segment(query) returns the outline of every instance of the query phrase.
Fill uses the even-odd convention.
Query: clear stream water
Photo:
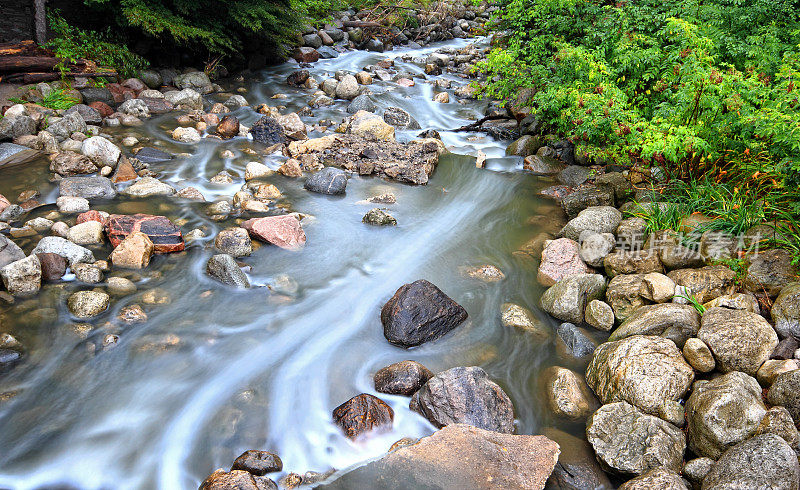
[[[520,159],[504,157],[505,144],[478,133],[446,132],[482,116],[487,102],[433,103],[433,84],[418,80],[415,87],[404,88],[387,81],[371,85],[378,107],[399,106],[410,112],[425,129],[437,129],[453,154],[443,157],[428,186],[409,186],[372,177],[351,177],[344,198],[306,193],[301,182],[276,175],[270,179],[284,194],[286,207],[314,216],[303,222],[309,241],[300,253],[265,245],[243,260],[254,288],[237,292],[211,280],[203,273],[217,232],[235,221],[214,222],[205,215],[206,204],[175,199],[117,200],[92,206],[110,212],[163,214],[181,223],[184,232],[201,227],[208,237],[191,243],[184,253],[156,257],[144,272],[111,271],[137,281],[138,293],[113,300],[110,310],[80,329],[65,307],[68,293],[93,287],[72,281],[48,286],[36,298],[0,304],[0,332],[9,332],[25,345],[27,360],[0,380],[0,488],[48,488],[193,489],[215,468],[227,468],[242,451],[257,448],[276,452],[284,461],[284,473],[342,469],[380,455],[398,438],[428,436],[435,428],[408,408],[408,398],[375,393],[371,377],[378,368],[403,359],[418,360],[435,372],[459,365],[480,365],[507,391],[517,409],[518,433],[531,434],[558,423],[544,410],[538,373],[555,362],[581,371],[584,367],[559,356],[553,342],[536,342],[531,335],[501,326],[500,304],[510,301],[535,309],[541,290],[536,284],[534,262],[513,252],[536,235],[560,227],[560,208],[536,195],[548,182],[522,172]],[[173,113],[148,120],[142,127],[114,129],[116,135],[135,135],[145,144],[192,155],[150,167],[178,189],[192,184],[210,200],[231,195],[242,186],[245,163],[256,158],[239,150],[250,144],[243,138],[227,141],[205,139],[195,146],[173,142],[166,131],[176,126]],[[393,346],[383,338],[379,310],[400,285],[421,278],[430,280],[467,309],[470,319],[448,336],[409,351]],[[359,443],[348,441],[331,421],[332,408],[361,392],[377,394],[394,408],[394,429]],[[285,78],[297,65],[290,63],[268,69],[243,83],[249,104],[286,105],[285,113],[307,106],[311,92],[286,86]],[[0,192],[12,199],[25,189],[39,189],[47,206],[34,210],[29,217],[52,213],[58,189],[49,179],[45,160],[0,171]],[[319,80],[341,69],[354,72],[385,57],[428,54],[437,46],[462,47],[467,41],[458,41],[414,51],[400,49],[384,54],[354,52],[316,63],[310,71]],[[397,204],[386,206],[399,222],[398,227],[378,228],[362,224],[361,218],[372,206],[357,202],[386,191],[396,194]],[[463,267],[496,264],[507,276],[502,282],[486,283],[463,275]],[[146,323],[123,327],[114,320],[121,307],[142,304],[149,318]],[[334,107],[315,109],[307,124],[321,118],[343,119],[346,102],[338,101]],[[238,177],[233,185],[214,185],[207,180],[224,168]],[[115,347],[91,352],[108,332],[120,335]],[[247,107],[234,113],[248,126],[260,116]],[[488,155],[487,169],[475,169],[474,156],[479,149]],[[396,69],[420,73],[422,67],[396,59]],[[398,140],[411,140],[419,131],[398,131]],[[285,158],[271,155],[265,163],[276,169]],[[17,240],[29,253],[37,237]],[[95,249],[97,258],[107,257],[109,245]],[[221,159],[222,149],[234,150],[235,159]],[[578,434],[583,428],[561,424],[562,428]],[[287,93],[288,99],[270,99],[274,93]]]

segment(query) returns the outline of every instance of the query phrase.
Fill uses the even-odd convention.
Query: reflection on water
[[[521,172],[519,160],[503,158],[504,144],[480,134],[441,132],[444,142],[460,155],[487,153],[489,171],[474,168],[474,158],[455,154],[443,157],[428,187],[414,187],[372,178],[352,177],[345,197],[335,198],[305,192],[301,182],[277,175],[269,180],[283,192],[288,208],[314,216],[303,223],[309,240],[300,253],[263,245],[242,261],[248,265],[252,290],[234,291],[210,280],[203,272],[217,231],[236,221],[214,222],[205,215],[205,204],[163,199],[113,201],[92,206],[110,212],[165,214],[182,225],[184,232],[200,227],[208,237],[192,243],[184,253],[156,257],[144,272],[112,271],[137,283],[138,293],[116,299],[107,313],[85,325],[72,320],[65,306],[66,295],[82,286],[72,283],[49,285],[38,297],[0,306],[0,331],[11,333],[26,346],[27,361],[0,381],[0,457],[0,487],[26,488],[69,482],[80,488],[193,488],[216,467],[227,467],[244,449],[263,448],[281,455],[286,473],[342,468],[381,454],[398,438],[431,434],[433,427],[408,408],[408,398],[380,395],[396,412],[393,431],[356,443],[347,440],[331,422],[331,409],[360,392],[374,393],[371,374],[387,364],[406,359],[418,360],[435,372],[459,365],[481,365],[508,393],[516,406],[519,433],[533,433],[552,423],[542,405],[537,373],[557,360],[552,342],[540,344],[524,333],[500,326],[499,306],[508,300],[534,309],[541,291],[536,285],[534,263],[512,253],[542,230],[541,219],[532,226],[530,217],[543,213],[545,224],[559,219],[552,204],[538,199],[535,191],[548,184]],[[246,163],[256,158],[241,151],[248,142],[206,139],[194,146],[173,142],[164,130],[174,127],[174,114],[152,119],[141,127],[114,130],[120,135],[135,135],[144,143],[187,155],[150,167],[176,187],[195,186],[211,201],[239,190]],[[379,309],[401,284],[421,278],[429,279],[466,308],[470,320],[445,338],[409,351],[389,345],[382,336]],[[371,86],[378,107],[399,106],[409,111],[424,128],[456,128],[481,115],[486,102],[439,104],[432,102],[432,85],[420,82],[408,90],[383,81]],[[288,64],[267,70],[245,84],[249,103],[284,104],[289,112],[307,105],[308,93],[287,87],[283,81],[296,65]],[[25,189],[39,188],[43,202],[54,203],[57,187],[49,182],[46,161],[0,172],[0,193],[12,198]],[[387,206],[400,225],[379,229],[360,223],[369,206],[357,202],[385,191],[397,195],[397,204]],[[354,71],[386,55],[355,52],[317,63],[311,70],[318,79],[339,69]],[[460,275],[459,268],[489,263],[498,266],[507,276],[501,283],[486,283]],[[141,304],[149,317],[146,323],[123,327],[114,319],[123,306]],[[343,119],[345,103],[340,101],[333,107],[315,110],[314,118]],[[212,185],[207,180],[223,168],[239,177],[233,185]],[[248,125],[260,117],[247,107],[235,113]],[[102,341],[106,334],[120,335],[117,346],[103,350]],[[421,67],[397,60],[397,70],[420,73]],[[56,208],[53,204],[36,210],[30,216],[44,216]],[[284,157],[269,156],[266,163],[277,169]],[[28,253],[37,239],[18,240]],[[218,154],[231,148],[236,158],[224,160]],[[416,132],[398,132],[399,140],[412,139]],[[108,246],[94,251],[99,259],[111,252]],[[287,93],[287,99],[269,99],[274,93]]]

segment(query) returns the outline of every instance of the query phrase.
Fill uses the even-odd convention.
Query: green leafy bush
[[[496,19],[503,37],[480,67],[489,77],[486,94],[509,100],[522,88],[533,88],[529,104],[552,131],[568,137],[592,153],[620,161],[662,165],[686,178],[707,167],[722,169],[735,168],[743,178],[764,173],[777,176],[775,184],[790,192],[800,187],[800,107],[796,82],[800,74],[800,10],[791,0],[680,0],[669,2],[654,0],[610,2],[599,0],[502,0]]]
[[[139,70],[149,65],[145,59],[131,51],[127,46],[110,41],[110,33],[105,34],[82,30],[70,25],[57,11],[51,11],[48,16],[50,25],[54,35],[53,39],[45,45],[54,51],[57,57],[74,62],[78,59],[89,59],[103,66],[111,67],[124,76],[133,76]],[[62,71],[67,67],[61,66]]]

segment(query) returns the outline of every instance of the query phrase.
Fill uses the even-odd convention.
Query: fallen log
[[[4,56],[0,58],[0,73],[35,72],[53,70],[62,60],[54,57],[40,56]]]
[[[38,46],[33,40],[26,40],[25,41],[12,43],[0,43],[0,56],[52,56],[51,52]]]
[[[486,116],[477,121],[455,129],[451,130],[452,132],[475,131],[480,130],[482,125],[486,122],[493,120],[498,120],[509,119],[508,117],[501,115],[492,115],[490,116]]]
[[[32,73],[17,73],[0,76],[0,82],[5,83],[16,83],[29,84],[59,80],[63,76],[60,72],[37,72]],[[114,78],[118,75],[114,70],[107,72],[70,72],[64,73],[63,77],[85,77],[89,78],[106,77]]]

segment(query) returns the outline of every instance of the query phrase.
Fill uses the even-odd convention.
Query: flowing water
[[[398,438],[428,436],[435,428],[408,407],[408,398],[375,393],[371,374],[396,360],[415,359],[435,372],[459,365],[481,365],[508,393],[515,405],[519,434],[530,434],[555,423],[544,408],[538,374],[554,362],[582,369],[560,358],[552,342],[538,343],[530,335],[500,325],[500,304],[510,301],[535,309],[541,290],[536,284],[534,262],[514,251],[543,230],[558,228],[560,208],[536,195],[547,183],[522,172],[520,159],[503,157],[506,144],[477,133],[446,132],[482,116],[487,102],[432,103],[433,86],[421,80],[413,88],[380,81],[371,86],[378,107],[399,106],[410,112],[425,129],[437,129],[453,153],[443,157],[428,186],[409,186],[372,177],[351,177],[344,198],[306,193],[301,182],[277,175],[269,180],[283,191],[287,207],[314,217],[303,221],[309,241],[300,253],[263,245],[243,260],[254,289],[235,291],[213,281],[203,273],[217,232],[235,221],[214,222],[205,215],[205,204],[174,199],[118,200],[92,206],[110,212],[163,214],[180,223],[184,232],[200,227],[208,237],[192,242],[185,253],[157,256],[143,272],[111,272],[137,281],[138,293],[113,300],[110,310],[85,326],[71,318],[64,301],[70,292],[91,287],[71,282],[47,286],[36,298],[0,306],[0,332],[10,332],[26,346],[26,361],[0,380],[0,488],[27,489],[63,484],[81,488],[138,488],[191,489],[216,468],[227,467],[244,449],[267,449],[282,457],[285,473],[341,469],[380,455]],[[115,129],[119,135],[133,134],[147,144],[187,155],[150,167],[174,187],[196,186],[209,201],[232,194],[241,187],[245,164],[255,158],[240,151],[248,141],[205,139],[195,146],[173,142],[165,131],[175,126],[174,114],[148,120],[143,127]],[[379,310],[400,285],[422,278],[430,280],[467,309],[469,320],[446,337],[409,351],[391,345],[383,338]],[[332,408],[361,392],[377,394],[395,410],[393,430],[356,443],[346,439],[331,420]],[[243,83],[249,103],[284,104],[288,113],[308,105],[309,92],[285,86],[285,77],[297,67],[290,63],[268,69]],[[40,189],[43,203],[55,202],[57,187],[48,182],[47,162],[0,171],[0,193],[13,198],[24,189]],[[318,80],[339,70],[355,71],[382,58],[432,52],[428,49],[381,54],[354,52],[316,63],[310,71]],[[361,223],[361,217],[372,207],[358,202],[385,191],[395,193],[398,203],[387,206],[400,226],[377,229]],[[148,322],[123,328],[114,320],[121,307],[141,303],[148,315]],[[504,281],[489,283],[463,275],[464,267],[494,264],[507,275]],[[315,118],[343,119],[345,102],[315,111]],[[224,168],[239,177],[233,185],[216,185],[207,181]],[[234,113],[248,126],[260,116],[247,107]],[[479,149],[488,155],[487,169],[475,169],[474,156]],[[397,70],[420,73],[422,67],[396,59]],[[108,333],[120,335],[114,348],[99,348]],[[30,214],[41,217],[56,209],[52,203]],[[284,157],[268,156],[265,163],[277,169]],[[17,241],[29,253],[37,237]],[[398,140],[411,140],[417,132],[398,131]],[[96,257],[105,259],[110,247],[94,249]],[[221,159],[222,149],[234,150],[235,159]],[[275,92],[288,94],[287,99],[269,99]],[[465,40],[439,46],[461,47]]]

